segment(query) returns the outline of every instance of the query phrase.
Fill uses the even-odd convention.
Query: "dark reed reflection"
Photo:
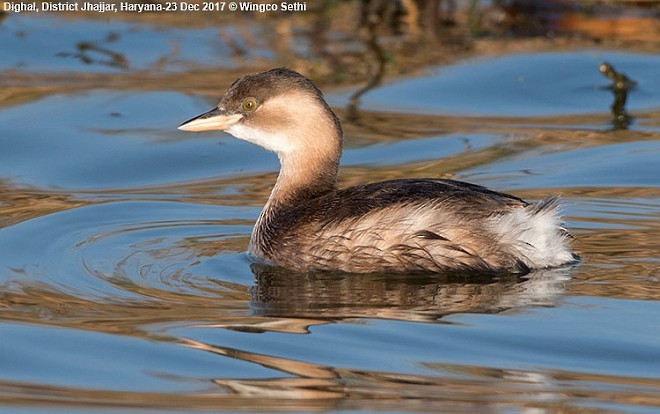
[[[610,88],[614,95],[614,100],[611,106],[613,129],[617,130],[622,129],[627,129],[634,118],[628,114],[625,108],[628,96],[628,92],[636,86],[636,82],[628,77],[624,74],[616,70],[613,65],[607,62],[603,62],[599,67],[599,71],[606,77],[612,80]]]
[[[59,57],[74,58],[79,60],[86,65],[92,65],[96,64],[124,70],[129,69],[129,61],[123,53],[114,51],[103,45],[115,42],[121,37],[116,33],[111,33],[102,41],[80,41],[75,44],[76,52],[61,52],[56,55]]]
[[[388,57],[385,50],[380,44],[378,38],[378,25],[385,19],[388,8],[386,3],[377,1],[375,7],[370,0],[361,2],[360,26],[366,28],[366,34],[365,45],[367,49],[373,56],[375,63],[370,66],[376,66],[370,70],[371,76],[367,83],[353,93],[350,98],[349,104],[347,108],[347,118],[350,120],[356,120],[361,97],[366,93],[381,84],[385,73]]]

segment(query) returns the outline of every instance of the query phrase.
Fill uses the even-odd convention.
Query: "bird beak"
[[[181,124],[178,128],[180,130],[198,132],[196,131],[219,130],[226,130],[230,128],[244,116],[241,114],[230,114],[215,107],[214,109],[191,119]]]

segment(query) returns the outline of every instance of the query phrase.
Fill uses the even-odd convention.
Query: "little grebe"
[[[384,272],[439,272],[452,270],[526,272],[534,268],[552,267],[573,262],[578,258],[570,248],[570,235],[562,226],[556,197],[530,204],[517,197],[473,184],[445,179],[401,179],[368,184],[342,189],[337,189],[337,177],[342,148],[343,133],[340,121],[325,101],[322,92],[306,77],[286,68],[278,68],[261,73],[244,76],[233,83],[216,108],[181,124],[178,129],[189,131],[223,130],[236,137],[256,144],[278,154],[281,170],[270,196],[254,227],[248,253],[255,261],[299,271],[334,270],[357,273]]]

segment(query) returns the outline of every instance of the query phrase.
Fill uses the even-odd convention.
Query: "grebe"
[[[264,72],[244,76],[233,83],[216,108],[181,124],[178,129],[189,131],[223,130],[236,137],[256,144],[278,154],[281,166],[279,176],[252,232],[248,253],[252,260],[297,271],[335,270],[353,273],[470,271],[527,273],[530,269],[554,267],[578,260],[569,245],[571,236],[561,225],[556,197],[530,205],[520,198],[473,184],[447,179],[401,179],[361,185],[343,189],[337,189],[337,177],[343,142],[343,133],[340,121],[324,99],[322,92],[306,77],[284,67]]]

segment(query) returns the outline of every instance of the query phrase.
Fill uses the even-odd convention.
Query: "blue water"
[[[611,104],[612,99],[611,92],[607,88],[609,81],[598,72],[598,66],[602,61],[616,62],[615,68],[624,73],[639,73],[635,78],[640,84],[630,95],[628,110],[642,110],[658,107],[657,87],[658,76],[657,68],[660,64],[660,56],[634,54],[613,50],[581,50],[574,52],[552,52],[516,54],[504,57],[475,59],[459,64],[428,71],[425,77],[394,82],[367,94],[364,98],[364,107],[382,110],[394,110],[419,113],[445,113],[488,116],[513,116],[518,117],[571,115],[600,112]],[[557,86],[562,84],[562,93],[558,93]]]
[[[479,183],[533,200],[552,194],[562,195],[567,224],[583,259],[577,266],[533,272],[527,276],[298,274],[253,266],[244,254],[253,225],[276,177],[279,162],[273,154],[220,133],[189,134],[175,129],[181,122],[211,107],[212,99],[164,79],[144,89],[134,82],[88,83],[82,74],[125,76],[150,68],[171,50],[172,38],[187,48],[157,73],[185,77],[189,68],[237,68],[216,29],[102,21],[12,15],[0,25],[2,85],[11,93],[0,99],[0,407],[0,412],[188,412],[193,410],[551,412],[580,410],[654,412],[660,408],[660,264],[660,134],[659,56],[635,51],[588,48],[566,52],[551,50],[466,59],[450,65],[435,65],[411,77],[388,77],[384,85],[363,95],[358,122],[345,117],[349,94],[359,87],[324,84],[325,94],[344,119],[346,133],[340,185],[411,176],[453,177]],[[597,65],[606,59],[638,82],[625,107],[634,119],[628,129],[616,129],[609,109],[614,97]],[[99,39],[129,58],[129,70],[81,60],[59,53],[86,39]],[[56,77],[69,72],[72,83],[59,84]]]

